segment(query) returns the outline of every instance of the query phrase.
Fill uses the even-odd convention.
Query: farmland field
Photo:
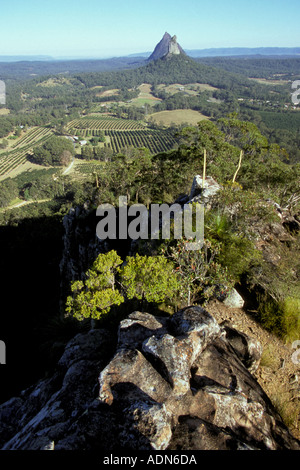
[[[269,85],[285,85],[289,83],[289,81],[287,80],[280,79],[276,80],[274,79],[256,78],[249,78],[252,80],[260,84]]]
[[[176,142],[171,133],[167,131],[148,129],[143,122],[127,119],[116,118],[109,116],[103,116],[92,115],[79,119],[73,120],[67,125],[70,132],[78,133],[86,139],[98,136],[100,132],[104,133],[107,139],[107,145],[116,153],[120,152],[122,148],[130,146],[137,147],[144,147],[149,149],[152,154],[170,150],[174,146]]]
[[[100,170],[103,169],[103,162],[102,162],[95,160],[88,161],[79,159],[75,159],[75,163],[72,170],[72,176],[77,179],[88,176],[86,175],[91,175],[95,172]]]
[[[162,100],[154,96],[151,92],[151,85],[144,83],[146,84],[143,84],[138,87],[140,92],[137,98],[132,99],[131,101],[131,105],[140,107],[141,106],[145,106],[146,104],[150,106],[152,106],[162,101]]]
[[[68,125],[68,130],[74,129],[80,132],[84,130],[91,130],[89,131],[98,130],[118,130],[122,131],[129,130],[141,130],[145,128],[145,124],[139,121],[124,119],[108,116],[103,116],[92,115],[71,121]]]
[[[152,121],[157,124],[168,127],[173,123],[176,125],[186,124],[193,125],[197,125],[198,122],[202,120],[209,119],[198,111],[178,109],[179,110],[167,111],[163,111],[152,114],[147,117],[148,120]]]
[[[177,83],[178,84],[166,85],[162,84],[158,85],[157,89],[164,91],[168,94],[171,95],[175,94],[179,92],[182,92],[189,95],[196,95],[202,92],[207,91],[214,91],[218,89],[210,85],[201,83],[193,83],[184,85]]]
[[[119,89],[108,89],[110,90],[100,91],[96,94],[96,96],[101,97],[109,97],[120,94],[119,93]],[[101,89],[103,87],[93,87],[93,89],[97,89],[97,88]]]
[[[3,150],[0,154],[0,179],[4,179],[8,176],[14,175],[21,170],[29,168],[32,164],[28,162],[27,156],[31,154],[33,149],[37,145],[41,145],[46,140],[54,134],[50,129],[43,127],[34,127],[25,133],[13,143],[9,150]]]
[[[174,147],[176,143],[171,132],[166,131],[144,130],[138,130],[134,131],[128,131],[124,132],[112,131],[107,131],[107,135],[109,136],[110,140],[110,145],[114,152],[119,153],[124,147],[128,147],[132,146],[138,148],[144,147],[149,149],[152,154],[167,151]]]

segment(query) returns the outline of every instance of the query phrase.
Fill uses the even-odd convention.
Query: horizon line
[[[143,57],[149,54],[150,56],[153,51],[144,51],[142,52],[132,52],[125,54],[94,55],[84,54],[77,55],[73,54],[53,55],[49,53],[22,53],[0,54],[0,59],[13,59],[17,58],[19,59],[34,60],[37,58],[44,61],[51,60],[101,60],[128,57]],[[270,50],[288,50],[299,49],[299,50],[292,55],[300,55],[300,50],[300,46],[257,46],[253,47],[245,46],[222,46],[220,47],[213,47],[201,48],[185,49],[183,50],[187,53],[211,51],[220,51],[241,50],[248,51],[265,49]]]

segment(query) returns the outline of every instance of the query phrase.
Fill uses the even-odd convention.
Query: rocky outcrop
[[[55,374],[22,393],[20,397],[13,398],[0,407],[1,432],[0,441],[2,449],[48,449],[112,451],[133,450],[175,450],[300,449],[300,444],[289,432],[262,389],[252,375],[259,365],[261,347],[257,342],[232,328],[230,324],[220,324],[202,307],[188,307],[168,317],[156,317],[147,313],[134,312],[121,322],[115,339],[108,330],[92,330],[84,334],[79,334],[69,342],[58,364]]]
[[[213,197],[220,191],[221,187],[211,176],[207,176],[203,184],[203,179],[200,175],[196,175],[193,180],[191,191],[189,197],[189,202],[200,202],[207,206],[210,202]]]
[[[182,51],[182,50],[177,42],[177,37],[175,36],[177,35],[173,36],[169,42],[168,47],[168,51],[167,56],[174,55],[180,55]]]
[[[224,300],[224,305],[231,308],[243,308],[245,302],[244,301],[242,297],[237,291],[237,290],[233,288],[233,289],[230,290]]]
[[[169,33],[166,32],[161,40],[156,46],[153,52],[147,60],[147,61],[151,61],[156,60],[174,55],[184,54],[184,52],[182,48],[177,42],[177,37],[175,36],[172,37]]]

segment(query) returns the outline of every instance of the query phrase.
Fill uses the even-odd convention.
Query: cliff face
[[[191,307],[180,311],[169,317],[155,317],[147,313],[135,312],[120,323],[115,339],[108,330],[91,330],[85,334],[79,334],[69,342],[58,364],[54,375],[22,393],[20,397],[13,398],[0,407],[0,444],[2,449],[50,449],[111,451],[132,450],[205,450],[264,449],[268,450],[291,449],[300,450],[300,443],[292,437],[252,374],[259,365],[261,347],[257,342],[226,324],[220,324],[205,310],[199,307]]]
[[[164,57],[168,57],[172,55],[175,55],[184,54],[184,52],[180,45],[177,42],[177,37],[175,36],[172,37],[169,33],[166,32],[161,40],[156,46],[153,52],[149,58],[146,60],[150,61],[159,59]]]
[[[106,252],[108,248],[105,242],[100,240],[96,234],[96,220],[95,211],[91,211],[86,205],[81,207],[71,208],[67,215],[63,218],[63,225],[64,231],[63,240],[62,257],[60,263],[60,277],[61,281],[60,285],[61,295],[61,312],[64,313],[64,303],[66,295],[69,291],[71,281],[81,279],[85,272],[90,266],[100,252]]]

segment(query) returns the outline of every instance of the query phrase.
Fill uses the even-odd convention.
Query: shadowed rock
[[[1,433],[0,440],[2,449],[32,449],[113,451],[134,450],[234,450],[244,449],[265,450],[300,449],[300,443],[291,435],[265,393],[251,373],[258,368],[261,352],[261,348],[258,342],[239,332],[226,323],[219,325],[207,311],[200,307],[188,307],[169,317],[156,317],[147,313],[134,312],[120,323],[115,349],[111,350],[111,332],[104,330],[92,330],[88,333],[78,335],[68,344],[55,372],[52,377],[41,382],[0,406]]]

